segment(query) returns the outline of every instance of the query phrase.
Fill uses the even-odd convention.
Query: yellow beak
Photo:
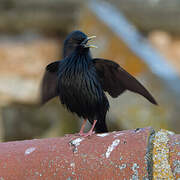
[[[93,45],[88,45],[87,43],[86,47],[93,48],[99,48],[97,46]],[[87,37],[87,41],[89,41],[97,37],[95,36],[89,36],[91,37]]]
[[[92,39],[96,38],[96,36],[89,36],[91,37],[87,37],[87,39],[88,41]]]

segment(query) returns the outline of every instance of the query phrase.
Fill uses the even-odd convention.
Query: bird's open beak
[[[96,38],[96,36],[91,36],[86,38],[88,41],[92,39]]]
[[[91,40],[97,37],[95,36],[89,36],[91,37],[87,37],[82,43],[85,47],[92,48],[99,48],[97,46],[88,44],[87,43]]]

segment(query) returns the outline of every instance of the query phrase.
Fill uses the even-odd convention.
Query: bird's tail
[[[98,133],[103,133],[108,132],[107,126],[105,121],[98,121],[97,119],[97,122],[95,126],[95,132]]]

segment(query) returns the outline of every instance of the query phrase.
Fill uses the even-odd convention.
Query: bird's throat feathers
[[[79,55],[85,55],[90,54],[90,49],[91,48],[87,47],[86,48],[80,45],[76,47],[74,52],[72,53],[75,53]]]
[[[63,75],[64,74],[66,76],[74,76],[86,73],[86,71],[87,71],[91,70],[88,68],[92,67],[93,63],[91,55],[89,50],[85,50],[87,51],[74,51],[62,61],[61,66],[59,68],[59,76]]]
[[[64,59],[70,63],[73,63],[75,65],[80,64],[84,65],[82,64],[90,64],[92,63],[92,59],[91,54],[89,48],[77,48],[76,50],[71,53],[73,54],[71,54],[67,57]]]

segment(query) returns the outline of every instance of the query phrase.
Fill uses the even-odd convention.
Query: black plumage
[[[54,97],[59,96],[61,103],[66,106],[69,111],[76,113],[79,117],[83,117],[85,120],[80,131],[80,135],[87,136],[92,134],[95,125],[95,131],[99,133],[107,132],[108,130],[105,121],[106,114],[109,108],[109,103],[107,98],[104,92],[108,92],[113,98],[117,97],[121,94],[126,90],[129,90],[133,92],[138,93],[143,96],[147,99],[152,103],[156,105],[157,104],[155,100],[149,92],[145,89],[143,85],[116,63],[112,61],[98,58],[92,58],[90,52],[90,48],[95,46],[88,45],[88,41],[95,37],[87,37],[83,32],[79,31],[74,31],[68,35],[64,43],[63,54],[63,60],[54,62],[48,65],[47,65],[46,69],[42,83],[42,89],[41,96],[43,104]],[[87,119],[93,125],[91,129],[87,134],[83,133],[84,126]]]

